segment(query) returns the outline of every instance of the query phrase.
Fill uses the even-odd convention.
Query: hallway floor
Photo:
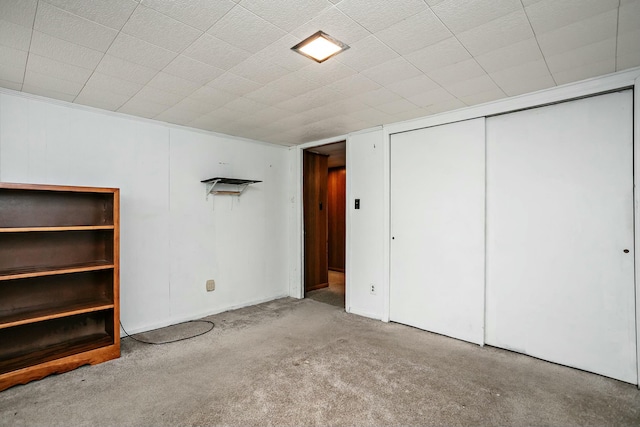
[[[345,308],[345,277],[344,273],[331,270],[329,270],[329,286],[325,288],[315,290],[306,293],[305,297],[320,302],[332,305],[338,307]]]

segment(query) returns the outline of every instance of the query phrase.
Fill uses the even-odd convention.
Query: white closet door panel
[[[632,92],[625,91],[494,117],[487,119],[487,250],[486,343],[633,383],[637,383],[636,362],[634,281]]]
[[[484,118],[391,135],[391,255],[390,320],[482,345],[484,336],[484,221],[485,171]]]

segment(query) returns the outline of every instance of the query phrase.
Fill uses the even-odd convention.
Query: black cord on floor
[[[189,321],[182,322],[175,325],[170,326],[174,326],[187,323],[206,323],[212,325],[209,329],[201,333],[195,335],[174,340],[167,341],[161,342],[153,342],[141,340],[136,338],[127,332],[120,321],[120,326],[127,336],[123,338],[129,337],[136,341],[147,344],[158,345],[173,343],[190,339],[203,335],[213,330],[215,325],[214,322],[206,320],[191,320]]]

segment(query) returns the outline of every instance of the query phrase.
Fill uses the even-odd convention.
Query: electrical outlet
[[[211,279],[213,280],[207,280],[206,285],[206,289],[209,293],[210,292],[215,290],[215,280]]]
[[[370,284],[370,294],[375,295],[376,295],[376,285],[374,284]]]

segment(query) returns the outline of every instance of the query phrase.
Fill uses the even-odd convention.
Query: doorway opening
[[[303,155],[303,205],[304,227],[304,283],[305,297],[321,302],[344,308],[346,288],[345,274],[346,242],[346,141],[305,149]]]

